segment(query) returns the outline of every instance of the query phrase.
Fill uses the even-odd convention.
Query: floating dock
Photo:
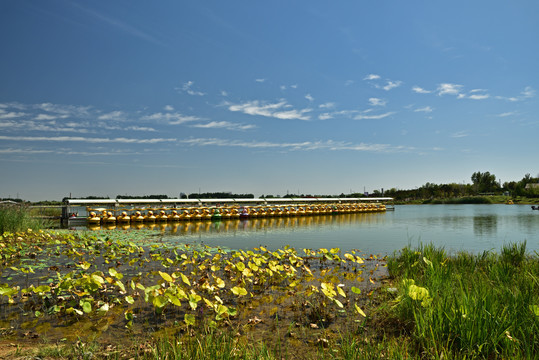
[[[186,221],[215,221],[233,219],[298,216],[333,215],[364,212],[381,212],[394,209],[392,204],[393,198],[385,197],[375,198],[263,198],[241,199],[93,199],[89,200],[81,199],[67,199],[62,212],[62,220],[68,224],[79,223],[99,224],[130,223],[140,223]]]

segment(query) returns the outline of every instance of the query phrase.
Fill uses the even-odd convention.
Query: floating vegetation
[[[263,246],[250,250],[233,250],[186,244],[176,246],[160,243],[159,232],[140,230],[125,232],[116,231],[84,232],[44,232],[4,233],[0,238],[0,327],[18,336],[45,335],[50,338],[75,340],[79,338],[114,337],[125,333],[142,335],[151,332],[184,333],[198,329],[236,328],[240,333],[255,330],[266,336],[285,331],[291,342],[311,342],[311,332],[332,331],[336,333],[352,326],[357,328],[367,317],[368,296],[385,274],[385,268],[374,256],[366,257],[355,251],[343,253],[338,249],[298,250],[287,247],[272,252]]]

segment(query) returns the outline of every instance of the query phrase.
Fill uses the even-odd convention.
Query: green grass
[[[421,353],[428,353],[430,358],[495,358],[534,359],[539,351],[539,263],[537,257],[527,256],[525,243],[504,246],[499,254],[487,252],[477,255],[462,253],[449,257],[445,251],[431,245],[421,246],[415,250],[407,248],[388,262],[388,267],[398,286],[398,294],[391,315],[403,322],[410,331],[410,337]]]
[[[15,205],[17,206],[6,206],[0,207],[0,234],[7,232],[17,232],[24,231],[31,229],[34,231],[47,228],[49,226],[49,222],[45,220],[32,217],[28,208],[24,206]]]

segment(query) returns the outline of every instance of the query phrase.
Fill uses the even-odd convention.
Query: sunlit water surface
[[[432,243],[452,252],[465,251],[476,253],[486,250],[498,250],[505,244],[526,241],[528,252],[539,251],[539,211],[533,211],[529,205],[400,205],[395,210],[382,213],[363,213],[322,216],[256,219],[214,222],[190,222],[155,226],[164,230],[163,241],[171,243],[180,242],[194,243],[236,249],[249,249],[263,245],[273,250],[288,245],[297,249],[308,248],[331,248],[338,247],[344,250],[357,249],[367,254],[390,254],[410,244],[414,246],[420,243]]]

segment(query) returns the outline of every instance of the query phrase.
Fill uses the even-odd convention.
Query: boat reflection
[[[350,214],[309,216],[301,217],[280,217],[262,218],[242,219],[215,221],[198,221],[166,223],[143,223],[99,225],[94,225],[88,224],[87,228],[91,230],[98,230],[102,229],[111,230],[120,230],[141,229],[158,230],[164,233],[183,236],[210,234],[210,235],[240,232],[274,231],[280,229],[289,231],[297,228],[327,226],[337,226],[360,223],[377,223],[384,217],[385,213],[348,213]]]

